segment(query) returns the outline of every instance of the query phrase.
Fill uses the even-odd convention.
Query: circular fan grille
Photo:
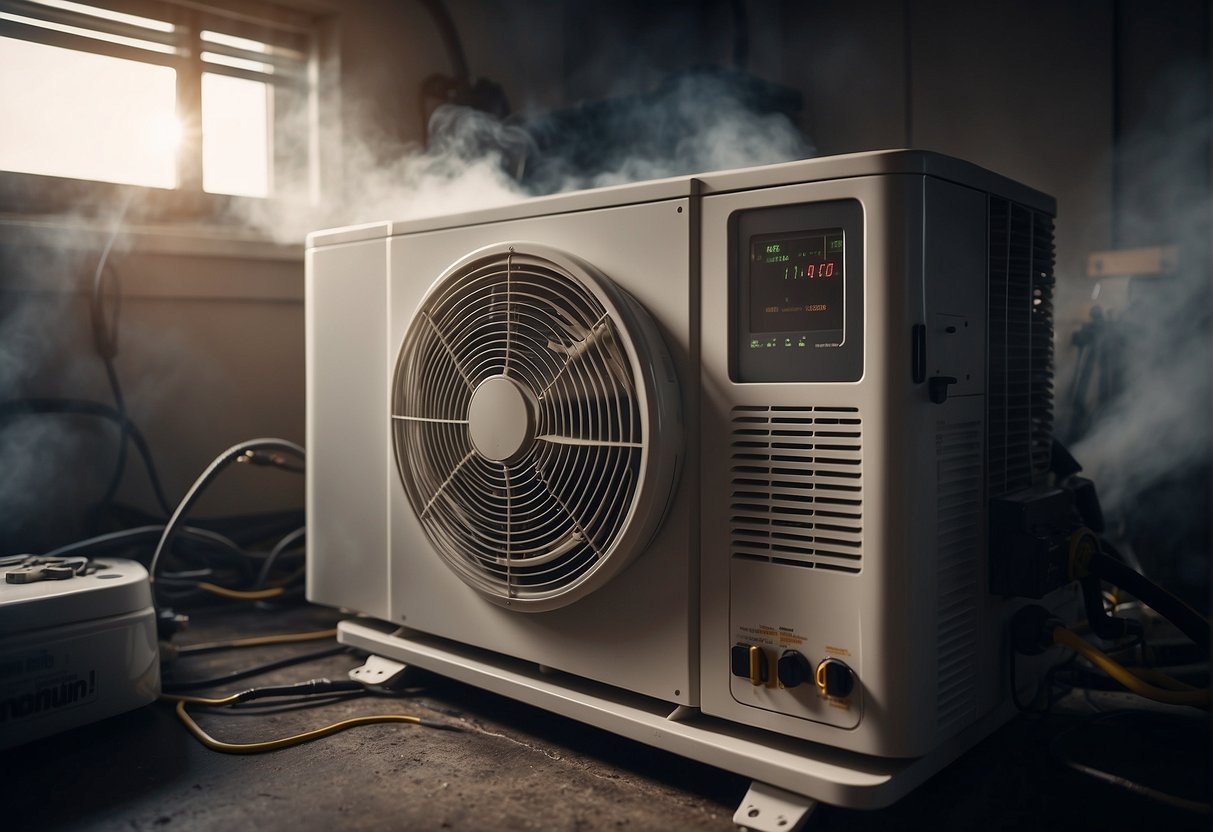
[[[657,443],[653,432],[677,426],[676,402],[655,379],[652,366],[669,366],[666,350],[648,316],[607,279],[567,257],[536,246],[483,249],[455,266],[430,289],[407,330],[396,368],[392,396],[393,437],[398,468],[410,503],[434,549],[462,580],[492,600],[521,609],[549,609],[571,603],[609,580],[647,543],[660,520],[675,476],[671,436]]]

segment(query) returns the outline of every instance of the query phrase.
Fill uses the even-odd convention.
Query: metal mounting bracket
[[[751,832],[796,832],[802,828],[818,805],[816,800],[756,781],[753,781],[733,817],[734,823],[742,829]]]

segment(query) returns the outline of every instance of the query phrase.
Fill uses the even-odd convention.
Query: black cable
[[[154,540],[163,534],[164,524],[144,526],[96,536],[65,545],[45,553],[45,557],[61,556],[77,552],[103,549],[118,545],[129,545],[142,540]],[[231,553],[247,558],[248,554],[237,544],[229,538],[216,532],[191,526],[184,526],[179,533],[184,536],[213,544]]]
[[[161,688],[164,693],[179,692],[225,684],[280,669],[340,654],[352,650],[344,644],[322,650],[297,655],[263,664],[250,667],[234,672],[219,676],[184,682],[162,682]]]
[[[364,689],[359,691],[350,691],[330,693],[316,693],[295,698],[285,697],[281,699],[256,700],[234,703],[229,707],[234,711],[246,711],[253,712],[260,716],[317,708],[372,696],[372,691]]]
[[[162,597],[178,602],[200,597],[211,597],[215,594],[197,586],[204,582],[221,586],[247,585],[253,578],[256,570],[256,562],[264,559],[265,555],[249,552],[229,537],[211,529],[183,526],[178,533],[178,557],[188,561],[200,561],[205,568],[160,574],[159,585]],[[93,537],[63,546],[45,553],[42,557],[59,557],[80,552],[96,557],[109,549],[153,542],[163,535],[164,524],[150,524]],[[299,576],[292,575],[284,583],[285,587]],[[146,564],[146,558],[127,554]]]
[[[1183,716],[1167,712],[1122,709],[1097,713],[1053,738],[1049,744],[1049,752],[1066,767],[1159,803],[1193,813],[1207,815],[1210,811],[1210,803],[1167,792],[1104,768],[1092,766],[1079,761],[1073,754],[1074,737],[1080,737],[1079,731],[1097,724],[1107,736],[1108,727],[1102,724],[1126,717],[1132,717],[1151,724],[1148,731],[1141,729],[1143,735],[1156,737],[1159,731],[1171,728],[1180,736],[1207,736],[1208,724],[1206,719]],[[1157,751],[1171,766],[1175,751],[1163,741],[1154,740],[1158,745]],[[1141,752],[1134,750],[1125,753],[1130,756]],[[1064,748],[1068,744],[1072,747]]]
[[[216,515],[192,518],[188,523],[192,526],[218,532],[228,537],[247,550],[258,544],[272,545],[282,537],[305,523],[305,514],[302,508],[234,515]],[[123,503],[115,503],[111,513],[122,528],[149,525],[163,525],[168,514],[152,514]]]
[[[1128,592],[1172,623],[1195,643],[1208,652],[1210,645],[1209,623],[1194,610],[1180,599],[1118,560],[1102,551],[1098,551],[1093,556],[1088,567],[1090,573]],[[1101,540],[1101,547],[1115,553],[1115,549],[1106,542]]]
[[[263,588],[267,579],[279,557],[295,543],[304,537],[306,533],[306,526],[296,529],[284,536],[274,547],[262,565],[253,588],[259,589]]]
[[[261,452],[271,450],[286,451],[305,460],[307,454],[302,447],[286,440],[271,438],[246,440],[229,448],[213,460],[193,484],[170,517],[148,567],[150,581],[155,584],[157,564],[164,552],[170,549],[173,538],[182,519],[213,479],[231,462],[240,459],[256,464],[274,465],[281,464],[282,458]]]
[[[326,678],[319,678],[296,683],[255,687],[239,693],[235,702],[244,703],[260,699],[275,697],[302,697],[367,690],[362,683],[352,680],[330,680]]]
[[[1115,641],[1125,637],[1140,635],[1143,631],[1142,624],[1136,620],[1117,617],[1106,610],[1101,582],[1098,576],[1088,573],[1078,580],[1083,599],[1088,626],[1095,635],[1104,641]]]
[[[470,73],[466,57],[457,28],[448,10],[442,0],[419,0],[419,4],[428,12],[436,26],[451,63],[453,74],[457,82],[462,83],[466,89],[470,84]]]
[[[108,506],[113,500],[125,471],[129,430],[129,421],[125,401],[114,364],[114,359],[118,352],[118,327],[121,305],[121,288],[118,273],[110,267],[107,271],[108,259],[122,226],[119,217],[100,255],[94,274],[90,308],[90,316],[94,343],[98,356],[102,359],[119,418],[120,431],[117,457],[111,480],[100,502],[101,506]],[[116,286],[109,294],[112,299],[112,316],[107,320],[104,307],[106,274],[113,275]]]
[[[1059,698],[1054,690],[1059,683],[1063,688],[1062,695],[1075,687],[1062,679],[1058,679],[1060,673],[1076,662],[1076,656],[1072,655],[1054,664],[1040,677],[1029,701],[1025,704],[1019,697],[1017,676],[1018,654],[1014,649],[1007,650],[1009,665],[1009,679],[1011,687],[1011,699],[1017,710],[1023,713],[1040,715],[1049,713]],[[1043,706],[1036,707],[1036,703],[1044,696]]]
[[[25,415],[38,414],[75,414],[107,419],[116,422],[134,444],[140,455],[157,501],[166,517],[173,511],[166,497],[146,439],[134,424],[115,408],[85,400],[50,398],[28,398],[7,401],[0,404],[0,421]]]

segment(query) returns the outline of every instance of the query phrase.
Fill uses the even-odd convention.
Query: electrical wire
[[[342,692],[368,690],[362,683],[351,680],[332,681],[326,678],[317,678],[302,682],[283,685],[262,686],[248,689],[221,697],[206,697],[184,694],[162,694],[161,699],[210,706],[226,706],[267,697],[304,696]]]
[[[1126,670],[1141,679],[1168,690],[1181,691],[1195,691],[1200,689],[1153,668],[1134,666],[1128,666]]]
[[[148,570],[150,582],[155,583],[157,566],[164,552],[169,549],[177,528],[186,514],[213,479],[232,462],[241,459],[254,464],[278,465],[285,461],[280,456],[263,453],[268,450],[286,451],[302,459],[306,459],[306,452],[301,446],[287,440],[272,438],[260,438],[239,443],[229,448],[214,459],[192,485],[173,512],[154,551]]]
[[[254,666],[220,676],[180,682],[164,681],[161,686],[163,692],[172,693],[216,686],[237,681],[276,670],[348,652],[351,648],[343,645],[337,645],[322,650],[300,654]]]
[[[1209,803],[1169,793],[1118,774],[1077,761],[1067,753],[1062,753],[1061,746],[1082,727],[1100,723],[1100,728],[1107,729],[1103,724],[1122,717],[1136,716],[1156,722],[1162,721],[1166,726],[1186,729],[1194,720],[1167,713],[1123,710],[1101,712],[1085,721],[1083,725],[1072,727],[1050,741],[1049,750],[1062,764],[1074,770],[1165,805],[1199,814],[1209,814],[1211,808]],[[1192,725],[1193,730],[1200,732],[1204,726]],[[1158,725],[1153,725],[1150,731],[1152,737],[1157,730]]]
[[[267,557],[265,553],[248,550],[234,538],[255,542],[264,540],[268,535],[281,536],[284,526],[296,533],[299,512],[282,512],[269,515],[254,515],[250,517],[207,519],[208,527],[184,526],[180,527],[178,544],[188,541],[191,545],[177,553],[191,560],[201,558],[206,567],[172,572],[160,571],[158,577],[161,597],[180,599],[185,595],[210,594],[221,594],[244,600],[262,600],[292,596],[292,584],[304,577],[305,567],[283,576],[275,582],[274,587],[254,586],[254,590],[274,589],[273,593],[247,597],[241,594],[247,590],[228,588],[249,582]],[[146,541],[154,542],[162,536],[165,524],[160,522],[146,524],[77,541],[47,552],[44,556],[61,556],[77,553],[99,556],[108,550],[138,546]],[[131,520],[145,519],[147,515],[131,509]],[[140,557],[132,553],[125,554],[145,563],[151,549]],[[218,529],[230,529],[230,535],[221,533]],[[209,584],[199,590],[198,582]]]
[[[1056,643],[1071,649],[1091,662],[1129,690],[1141,696],[1163,703],[1208,708],[1210,698],[1208,689],[1166,689],[1152,684],[1141,678],[1097,648],[1064,627],[1055,627],[1052,632],[1052,639]],[[1184,684],[1168,677],[1169,681],[1177,685]]]
[[[221,586],[208,582],[199,582],[194,584],[194,588],[214,595],[232,600],[247,600],[252,601],[267,600],[279,597],[286,593],[286,589],[280,586],[261,590],[239,590]]]
[[[1170,621],[1195,643],[1207,651],[1210,647],[1210,623],[1184,601],[1148,579],[1119,560],[1107,554],[1103,550],[1115,551],[1104,541],[1100,541],[1100,550],[1094,554],[1087,567],[1090,573],[1124,590]]]
[[[293,643],[334,638],[338,635],[335,627],[325,630],[285,633],[239,639],[228,640],[181,645],[176,648],[177,655],[185,655],[278,644]]]
[[[238,590],[208,581],[201,581],[196,579],[210,574],[212,570],[200,570],[190,574],[160,575],[161,585],[177,586],[186,584],[190,590],[196,590],[232,600],[258,601],[282,597],[288,591],[286,585],[254,590]],[[151,525],[97,536],[63,546],[46,553],[44,557],[60,556],[122,543],[129,544],[140,539],[160,537],[163,533],[164,525]],[[229,553],[244,559],[250,556],[230,538],[213,531],[186,526],[178,533],[185,538],[214,544]],[[295,579],[293,575],[288,577],[288,581]]]
[[[144,539],[156,539],[163,534],[164,524],[142,526],[96,536],[64,545],[45,553],[45,557],[60,556],[80,552],[106,548],[121,544],[132,544]],[[248,554],[229,537],[213,531],[192,526],[183,526],[179,533],[184,537],[214,544],[232,553],[244,557]]]
[[[1025,704],[1019,697],[1017,674],[1018,657],[1016,651],[1008,650],[1010,690],[1012,702],[1018,711],[1030,714],[1044,714],[1050,712],[1059,697],[1055,693],[1055,684],[1063,686],[1062,695],[1073,689],[1073,685],[1068,685],[1064,681],[1058,682],[1057,677],[1064,671],[1069,669],[1075,663],[1075,656],[1071,656],[1052,665],[1038,680],[1030,699]],[[1045,703],[1038,708],[1034,704],[1043,698]]]
[[[222,697],[204,697],[191,695],[161,694],[161,700],[176,701],[175,712],[187,729],[209,749],[226,753],[245,754],[266,752],[296,745],[362,725],[389,723],[406,723],[447,730],[459,730],[455,725],[407,714],[379,714],[349,718],[315,729],[276,739],[249,743],[230,743],[216,739],[201,728],[188,712],[186,706],[192,704],[219,707],[227,707],[269,697],[293,697],[305,699],[316,696],[332,697],[336,693],[371,692],[364,684],[351,680],[333,681],[323,678],[292,684],[252,688]]]
[[[165,516],[169,515],[172,510],[164,491],[146,439],[134,424],[121,412],[109,406],[85,400],[50,398],[29,398],[0,402],[0,421],[29,414],[75,414],[107,419],[116,423],[135,446],[140,455],[155,497]]]
[[[1117,786],[1155,801],[1198,814],[1210,814],[1210,804],[1176,796],[1112,773],[1071,760],[1062,760],[1063,764],[1076,771]]]
[[[229,706],[234,713],[263,715],[296,712],[306,709],[318,708],[362,698],[372,695],[371,691],[364,690],[322,694],[308,696],[286,697],[279,699],[265,699],[236,703]]]
[[[122,213],[126,213],[124,206],[116,221],[99,258],[94,274],[90,308],[90,317],[96,351],[103,362],[117,412],[120,416],[118,454],[110,482],[100,502],[102,506],[110,506],[120,484],[126,467],[128,430],[129,421],[125,401],[114,363],[118,350],[118,324],[121,306],[121,288],[118,273],[110,267],[107,271],[109,257],[122,227]],[[112,300],[112,315],[107,321],[103,307],[105,292],[105,277],[107,273],[113,275],[117,284],[116,288],[109,293]]]
[[[456,27],[449,11],[441,0],[418,0],[419,4],[428,12],[438,30],[439,36],[447,53],[456,82],[466,87],[470,86],[470,72],[465,52]]]
[[[454,730],[454,726],[429,721],[417,716],[402,714],[381,714],[349,718],[315,729],[271,740],[248,743],[230,743],[216,739],[202,729],[186,710],[186,702],[178,700],[175,711],[178,717],[190,732],[207,748],[219,752],[237,754],[249,754],[266,752],[297,745],[331,735],[358,726],[387,723],[405,723]]]
[[[279,557],[294,544],[306,536],[306,525],[296,529],[284,536],[274,547],[262,565],[254,585],[257,589],[264,587],[267,579]]]

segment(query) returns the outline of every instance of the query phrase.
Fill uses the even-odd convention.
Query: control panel
[[[730,662],[730,689],[733,699],[741,704],[843,728],[854,728],[862,718],[863,703],[858,618],[853,606],[848,610],[843,600],[834,607],[825,598],[845,599],[845,593],[831,593],[822,584],[846,580],[849,576],[777,564],[735,559],[732,566]],[[812,605],[802,603],[806,597],[822,599]],[[809,593],[806,581],[816,584],[816,590]]]

